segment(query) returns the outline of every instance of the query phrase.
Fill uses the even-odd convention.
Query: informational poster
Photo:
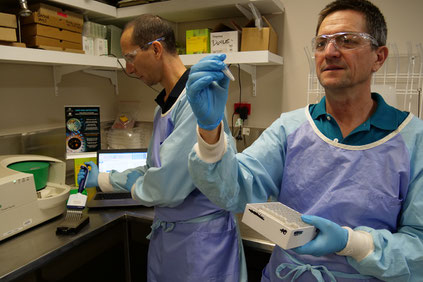
[[[66,149],[67,155],[98,151],[101,147],[100,130],[100,106],[65,106],[66,137]]]

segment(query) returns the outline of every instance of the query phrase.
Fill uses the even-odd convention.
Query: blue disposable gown
[[[220,281],[225,282],[246,281],[246,270],[241,241],[235,219],[232,213],[223,210],[208,200],[194,185],[188,172],[188,155],[196,140],[196,119],[187,100],[184,90],[170,110],[163,114],[160,107],[156,109],[153,127],[153,133],[149,146],[146,166],[127,170],[121,173],[113,171],[109,177],[110,184],[117,190],[131,190],[132,196],[146,206],[155,206],[155,217],[153,222],[148,255],[148,281],[153,282],[171,281],[176,282]],[[227,125],[224,130],[229,130]]]
[[[221,207],[236,212],[241,212],[247,203],[266,202],[270,196],[305,214],[312,214],[327,218],[343,226],[348,226],[356,230],[363,230],[371,233],[374,243],[374,251],[359,262],[349,257],[339,256],[335,254],[319,257],[308,255],[299,255],[292,251],[282,249],[276,245],[268,264],[263,272],[262,281],[280,281],[279,276],[289,280],[295,275],[299,275],[298,281],[315,281],[317,275],[313,275],[311,270],[320,272],[324,281],[329,281],[333,274],[338,281],[421,281],[423,274],[423,122],[410,114],[398,129],[379,141],[363,146],[350,146],[337,143],[325,137],[316,127],[310,115],[308,107],[281,115],[252,145],[243,152],[238,154],[230,148],[226,151],[221,160],[213,164],[206,163],[199,159],[194,149],[190,156],[189,169],[194,181],[204,194]]]

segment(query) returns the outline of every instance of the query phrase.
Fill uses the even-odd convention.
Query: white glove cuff
[[[109,173],[99,173],[98,178],[98,184],[100,188],[103,192],[113,192],[114,190],[113,186],[110,184],[109,177]]]
[[[194,149],[198,156],[201,160],[207,163],[214,163],[222,159],[223,156],[227,149],[227,142],[226,137],[224,133],[223,126],[223,122],[221,122],[221,127],[219,139],[216,144],[209,144],[204,141],[200,134],[198,128],[197,124],[197,144],[194,145]]]
[[[345,256],[350,256],[359,262],[362,260],[374,251],[374,244],[373,239],[370,233],[363,231],[359,230],[355,231],[348,227],[343,226],[348,230],[348,240],[345,248],[335,254]]]

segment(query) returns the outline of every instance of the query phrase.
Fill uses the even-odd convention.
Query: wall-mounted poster
[[[101,148],[100,131],[100,106],[65,106],[66,137],[66,149],[67,155],[90,152],[96,152]]]

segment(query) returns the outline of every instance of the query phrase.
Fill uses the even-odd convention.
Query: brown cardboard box
[[[254,21],[250,21],[246,26],[242,28],[241,51],[269,50],[271,52],[277,54],[278,50],[278,37],[276,33],[271,25],[265,17],[262,17],[264,21],[267,25],[267,27],[263,27],[260,31],[257,27],[250,27],[254,25]]]
[[[40,36],[58,39],[77,43],[82,44],[82,34],[74,32],[68,30],[60,29],[55,27],[37,24],[31,24],[22,26],[22,36],[27,38],[38,35]]]
[[[42,48],[42,46],[57,47],[61,48],[61,50],[66,49],[73,49],[82,50],[82,42],[81,44],[73,42],[65,41],[57,39],[40,36],[36,35],[38,36],[35,36],[23,37],[23,41],[30,47],[37,47]],[[46,49],[48,48],[44,48],[42,49]]]
[[[0,40],[2,41],[17,42],[16,29],[12,28],[0,27]]]
[[[83,25],[83,15],[79,14],[68,11],[42,3],[38,3],[30,6],[30,9],[34,12],[28,17],[24,17],[22,20],[23,25],[27,24],[36,23],[60,28],[80,33],[82,33]]]
[[[12,14],[0,13],[0,26],[2,27],[17,28],[17,22],[16,15]]]
[[[16,42],[12,42],[0,41],[0,45],[8,46],[21,47],[25,48],[26,46],[26,44],[24,43]]]

